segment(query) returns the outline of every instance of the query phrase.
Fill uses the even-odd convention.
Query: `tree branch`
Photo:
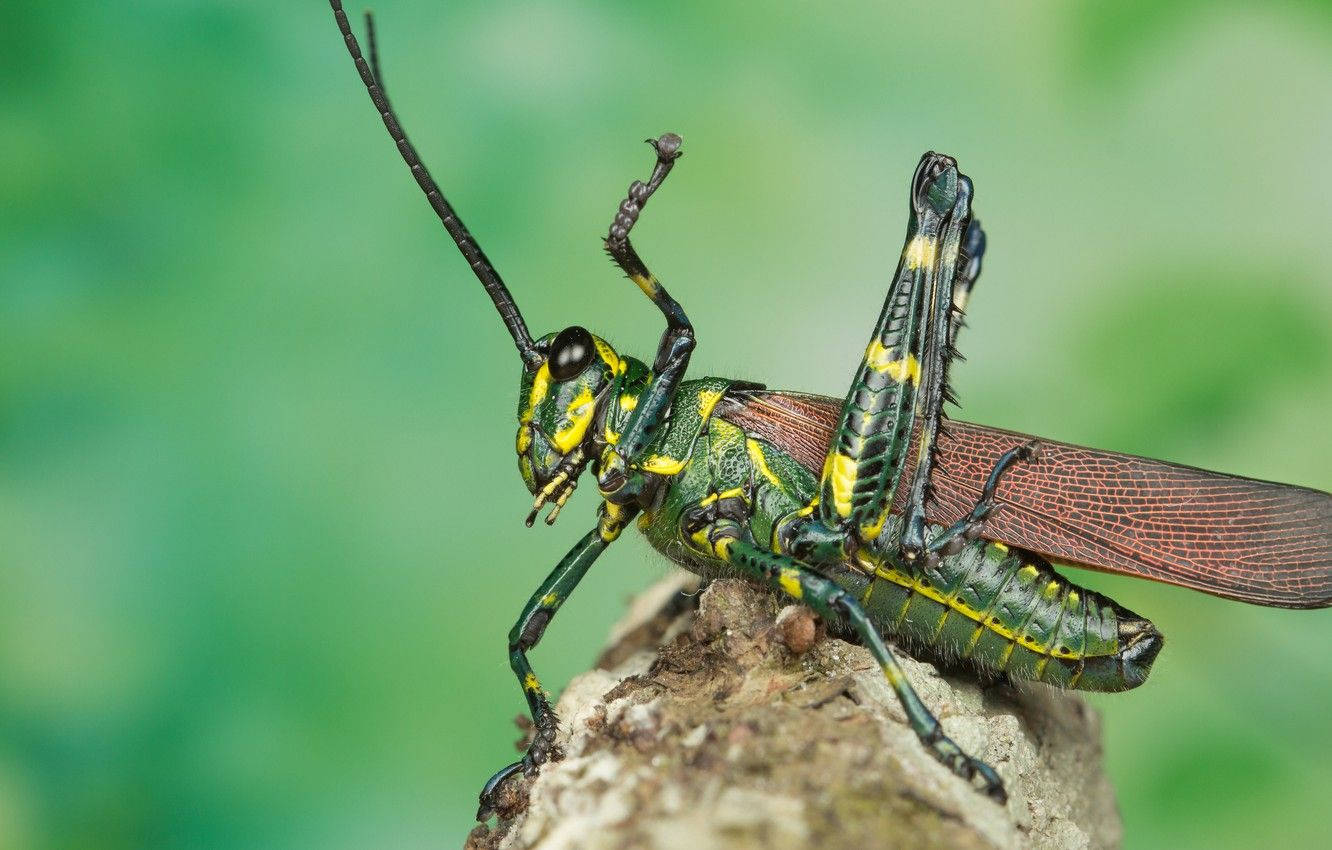
[[[861,647],[825,635],[808,610],[791,605],[779,613],[778,599],[737,580],[713,582],[701,595],[682,595],[689,579],[674,577],[645,592],[618,626],[598,668],[573,679],[558,703],[565,760],[543,767],[537,779],[514,781],[497,826],[479,826],[468,838],[469,849],[514,848],[730,847],[1082,848],[1118,846],[1120,825],[1112,789],[1102,770],[1099,718],[1080,698],[1042,686],[979,685],[971,675],[941,677],[935,667],[898,652],[911,681],[954,740],[998,769],[1011,796],[1005,808],[981,796],[932,759],[919,744],[873,658]]]

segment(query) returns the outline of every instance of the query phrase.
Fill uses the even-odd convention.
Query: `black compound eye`
[[[553,341],[548,359],[548,365],[552,378],[559,382],[570,380],[589,366],[595,354],[595,349],[591,334],[585,329],[579,326],[572,326],[560,332]]]

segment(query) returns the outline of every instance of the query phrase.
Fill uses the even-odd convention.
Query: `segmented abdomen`
[[[1016,677],[1082,690],[1117,691],[1134,687],[1144,680],[1161,645],[1161,637],[1152,624],[1105,597],[1070,583],[1037,555],[979,541],[913,576],[885,560],[860,590],[861,603],[883,631]]]

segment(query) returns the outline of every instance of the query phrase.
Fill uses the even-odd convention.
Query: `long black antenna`
[[[337,24],[364,85],[387,130],[430,204],[489,295],[515,342],[526,369],[534,371],[545,359],[536,348],[517,306],[496,270],[441,192],[406,135],[379,82],[379,69],[371,15],[366,15],[374,65],[373,70],[364,57],[344,11],[341,0],[330,0]]]
[[[368,10],[363,13],[369,54],[369,61],[375,81],[387,104],[388,96],[379,59],[375,26],[373,13]]]

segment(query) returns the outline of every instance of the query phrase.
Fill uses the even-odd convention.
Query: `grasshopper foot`
[[[937,737],[928,743],[929,748],[936,758],[960,777],[968,781],[974,788],[1002,805],[1007,802],[1007,794],[1002,780],[994,769],[986,763],[967,754],[953,741],[939,731]]]
[[[542,764],[563,759],[563,750],[556,744],[557,718],[551,710],[537,718],[533,739],[522,759],[506,766],[495,773],[485,784],[479,796],[477,821],[484,821],[497,812],[503,816],[521,806],[506,793],[510,789],[509,779],[520,772],[527,776],[533,776]]]
[[[656,150],[659,159],[666,162],[673,161],[682,155],[681,147],[683,139],[677,134],[668,132],[655,139],[649,139],[645,141]]]

